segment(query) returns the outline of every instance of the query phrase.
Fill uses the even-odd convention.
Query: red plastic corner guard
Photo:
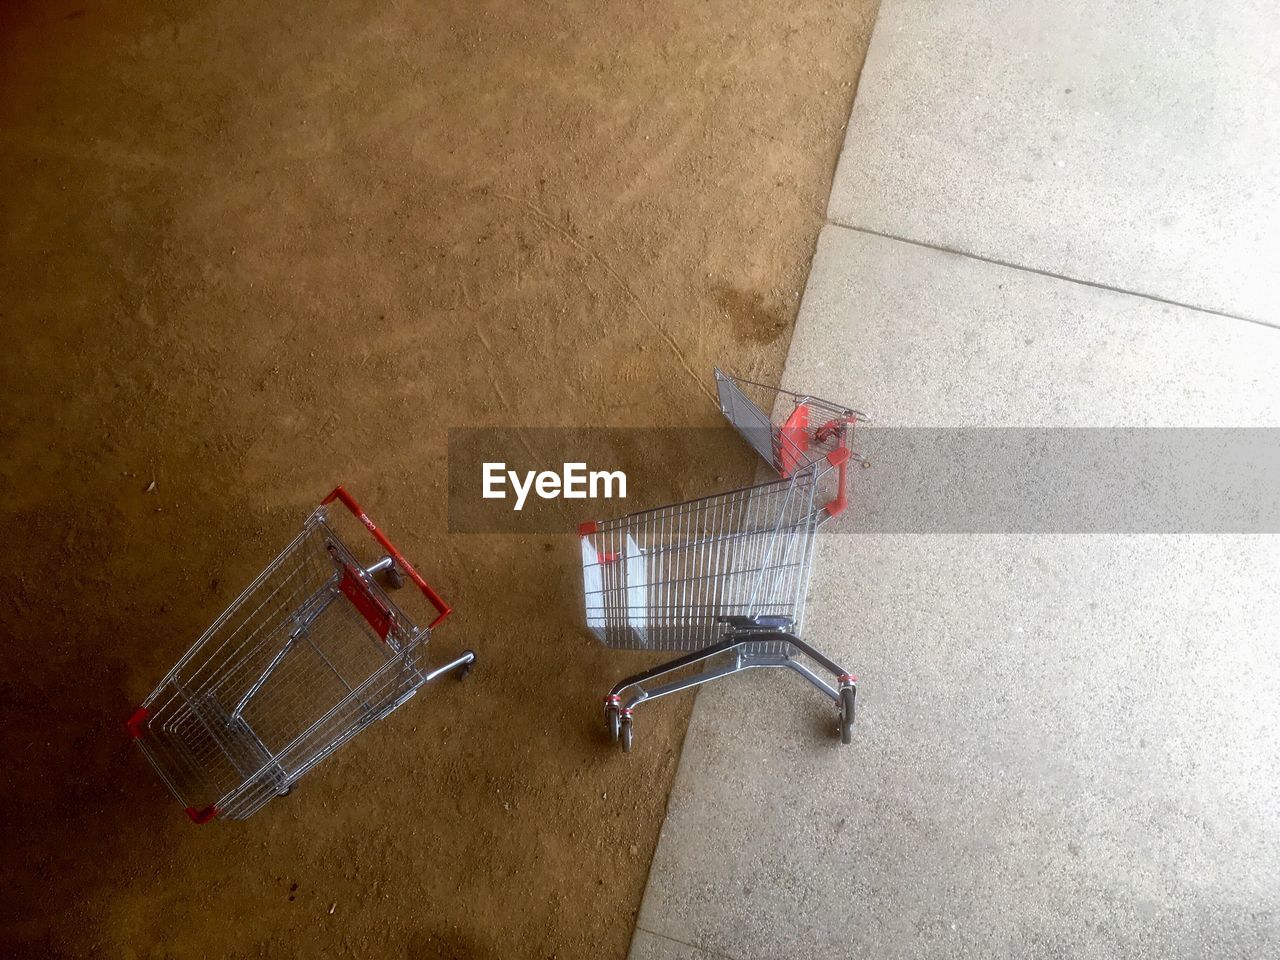
[[[809,447],[808,425],[809,409],[808,405],[802,403],[796,407],[780,429],[779,463],[781,476],[785,479],[790,477]]]
[[[598,527],[597,521],[592,520],[580,523],[578,527],[578,535],[584,537],[589,536],[593,534],[597,531]]]
[[[197,809],[193,807],[186,807],[185,811],[192,822],[198,825],[203,825],[214,819],[218,812],[216,805],[212,804],[201,809]]]
[[[130,734],[132,739],[136,740],[142,738],[142,726],[146,721],[149,715],[149,711],[144,707],[140,706],[133,713],[126,722],[126,727]]]

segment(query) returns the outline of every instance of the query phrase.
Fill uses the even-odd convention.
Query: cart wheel
[[[398,589],[402,587],[404,583],[404,576],[398,565],[393,562],[391,565],[386,568],[385,574],[388,585],[394,589]]]
[[[627,753],[631,752],[632,746],[632,721],[630,717],[620,719],[620,739],[623,752]]]
[[[615,705],[611,705],[606,708],[606,723],[610,733],[611,741],[617,743],[620,738],[620,709]]]
[[[841,706],[840,711],[840,730],[842,745],[851,743],[852,726],[854,721],[856,688],[852,687],[843,687],[840,691]]]
[[[292,792],[293,786],[289,785],[282,791],[278,792],[277,797],[280,798],[286,797]]]

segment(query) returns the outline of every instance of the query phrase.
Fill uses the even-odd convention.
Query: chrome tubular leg
[[[844,669],[811,646],[795,636],[788,634],[776,639],[781,639],[837,677],[850,675]]]
[[[641,703],[693,688],[720,678],[750,669],[770,667],[789,669],[801,676],[840,708],[840,730],[842,742],[849,743],[856,689],[856,677],[794,635],[777,631],[734,634],[724,641],[670,661],[625,679],[614,686],[605,700],[606,719],[615,740],[621,739],[624,750],[629,751],[631,744],[632,711]],[[651,682],[726,654],[734,654],[729,660],[668,682],[650,686]],[[797,654],[814,662],[821,672],[799,658]],[[823,672],[831,674],[831,681],[823,676]]]
[[[394,563],[393,558],[388,555],[364,568],[366,573],[372,576],[381,571],[390,568]]]
[[[609,699],[620,698],[623,691],[631,687],[640,687],[643,695],[645,681],[649,681],[714,658],[741,645],[741,641],[736,638],[732,638],[672,660],[646,671],[629,677],[616,684],[610,692]],[[633,699],[628,707],[645,699],[653,699],[656,694],[651,692]],[[686,684],[679,689],[684,689],[695,684]]]
[[[414,697],[425,684],[451,671],[456,671],[459,679],[463,679],[468,675],[476,657],[473,651],[464,651],[460,656],[425,673],[417,673],[415,678],[408,682],[409,689],[397,697],[370,720],[381,720]]]
[[[655,699],[695,687],[746,669],[744,663],[738,660],[651,688],[640,687],[637,693],[621,704],[624,711],[629,711],[642,702]],[[673,671],[666,670],[655,673],[651,680]]]
[[[433,669],[423,675],[423,683],[429,682],[444,674],[457,670],[461,676],[465,676],[477,658],[473,651],[468,650],[449,662]]]
[[[816,688],[838,704],[840,700],[840,694],[837,688],[827,682],[809,667],[796,659],[787,658],[782,665],[792,670],[807,680]]]

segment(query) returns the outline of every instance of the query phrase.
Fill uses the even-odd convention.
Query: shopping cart
[[[685,655],[618,682],[604,701],[609,734],[629,753],[633,736],[633,710],[640,704],[752,668],[777,667],[797,672],[838,705],[841,741],[850,742],[858,679],[800,638],[817,529],[847,508],[847,464],[867,462],[850,450],[855,425],[867,419],[861,413],[824,401],[735,378],[715,370],[721,411],[782,479],[581,527],[586,625],[601,642],[615,648],[686,651]],[[764,411],[777,409],[776,420]]]
[[[464,677],[476,657],[469,650],[443,666],[427,669],[420,663],[432,630],[452,611],[342,487],[337,487],[307,519],[301,532],[201,637],[127,721],[129,732],[194,822],[203,824],[214,818],[246,819],[274,797],[286,794],[303,775],[363,729],[397,709],[429,681],[454,670]],[[330,526],[326,506],[336,499],[352,512],[387,553],[378,562],[363,567]],[[393,588],[410,578],[437,612],[428,627],[418,627],[383,590],[379,575]]]

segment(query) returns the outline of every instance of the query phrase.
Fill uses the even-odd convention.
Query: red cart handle
[[[439,614],[428,627],[432,630],[452,612],[450,608],[381,531],[354,499],[340,484],[322,502],[322,507],[338,499],[364,525],[379,543],[389,554],[400,568],[419,588]]]

